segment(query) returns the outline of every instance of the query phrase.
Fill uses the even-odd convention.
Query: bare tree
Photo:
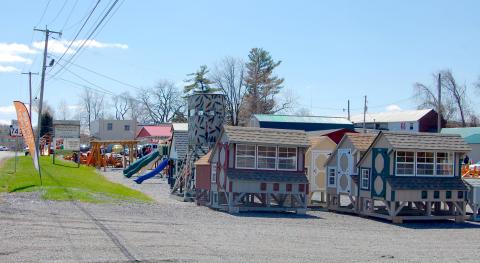
[[[215,66],[215,70],[210,78],[211,78],[215,86],[222,91],[226,99],[226,107],[227,115],[230,125],[237,126],[239,122],[240,109],[244,101],[246,90],[244,79],[245,79],[245,63],[240,59],[230,57],[226,57]]]
[[[446,89],[447,94],[453,101],[456,106],[456,109],[460,116],[460,120],[462,125],[462,127],[466,127],[466,116],[468,111],[467,107],[468,103],[466,101],[466,92],[467,88],[466,85],[459,85],[455,79],[451,71],[449,70],[445,70],[440,73],[441,75],[441,87]]]
[[[104,98],[106,97],[102,94],[95,92],[88,88],[84,88],[83,92],[80,97],[80,104],[83,108],[83,119],[86,123],[90,132],[91,122],[98,119],[103,117],[105,112],[105,103]]]
[[[426,85],[421,83],[414,83],[414,96],[418,103],[417,108],[421,109],[428,108],[437,109],[438,105],[437,84],[438,74],[434,74],[433,79],[435,84],[431,86]],[[442,118],[448,122],[454,119],[456,112],[455,104],[452,99],[448,94],[445,89],[442,89],[442,99],[440,107]]]
[[[69,115],[69,109],[67,104],[65,100],[63,99],[59,102],[58,109],[59,117],[57,118],[64,120],[68,119]]]
[[[138,95],[138,100],[142,103],[149,118],[153,123],[163,123],[171,121],[175,116],[176,112],[183,112],[185,108],[185,103],[178,88],[170,81],[163,80],[158,83],[155,87],[141,90]]]
[[[113,105],[115,109],[115,119],[120,120],[125,120],[127,114],[131,109],[132,98],[128,92],[125,92],[121,94],[112,98]]]

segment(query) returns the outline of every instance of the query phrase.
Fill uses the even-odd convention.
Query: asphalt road
[[[150,194],[155,189],[157,203],[151,204],[128,203],[114,204],[91,204],[72,202],[43,201],[37,193],[0,194],[0,262],[453,262],[477,262],[480,255],[480,224],[471,223],[457,224],[450,222],[411,223],[400,225],[354,216],[317,211],[309,212],[307,216],[299,216],[291,214],[247,213],[232,215],[216,211],[190,203],[179,202],[168,197],[168,188],[162,179],[156,178],[136,187],[147,189]],[[131,179],[125,179],[120,173],[110,173],[107,177],[119,176],[114,180],[129,185]]]
[[[7,151],[0,151],[0,163],[2,163],[2,161],[11,157],[14,157],[15,156],[15,152]],[[21,154],[20,152],[19,154]]]

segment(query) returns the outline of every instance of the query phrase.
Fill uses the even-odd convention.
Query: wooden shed
[[[357,190],[355,186],[351,181],[356,178],[357,171],[356,168],[356,164],[361,157],[367,150],[376,137],[376,134],[368,133],[346,133],[333,152],[325,163],[326,182],[327,190],[327,207],[331,210],[346,212],[354,212],[356,209],[356,194]]]
[[[458,222],[464,221],[466,212],[467,187],[461,177],[461,164],[464,154],[471,150],[464,140],[458,135],[423,133],[389,132],[380,132],[370,147],[357,164],[359,172],[357,183],[358,189],[358,214],[372,216],[391,220],[396,223],[400,223],[405,220],[454,219]]]
[[[211,173],[211,198],[210,207],[221,209],[234,213],[244,211],[291,211],[299,213],[306,213],[309,186],[305,171],[304,156],[309,144],[307,135],[304,131],[245,127],[224,126],[224,127],[210,157],[209,162],[212,168]]]
[[[195,162],[195,175],[196,175],[195,179],[196,201],[197,205],[207,205],[210,201],[211,177],[211,166],[209,162],[209,159],[212,151],[209,151],[208,153]]]

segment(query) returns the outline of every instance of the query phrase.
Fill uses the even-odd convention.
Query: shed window
[[[453,167],[454,163],[453,158],[453,154],[449,154],[448,152],[437,152],[436,155],[436,175],[443,176],[453,176]]]
[[[290,147],[279,147],[278,150],[278,169],[281,170],[296,170],[297,168],[297,148]]]
[[[370,181],[370,170],[368,169],[362,168],[361,171],[361,188],[367,190],[369,189]]]
[[[124,130],[126,131],[130,131],[130,125],[124,125]]]
[[[328,186],[335,186],[336,180],[335,182],[336,178],[336,172],[335,168],[330,167],[329,169],[328,167]]]
[[[212,163],[211,166],[211,182],[214,183],[216,182],[217,172],[216,174],[217,170],[217,163]]]
[[[254,169],[256,165],[255,164],[255,154],[256,150],[254,145],[246,145],[238,144],[236,148],[236,168]]]
[[[113,123],[107,123],[107,130],[111,131],[112,129],[113,131]]]
[[[397,151],[396,156],[396,174],[401,176],[402,175],[414,175],[414,168],[415,160],[414,156],[415,156],[414,152]]]
[[[257,168],[260,169],[270,169],[274,170],[276,167],[276,152],[277,148],[276,147],[268,146],[258,146],[257,149]]]
[[[432,152],[417,152],[417,156],[416,161],[417,159],[417,166],[416,164],[417,170],[417,175],[420,176],[430,176],[434,175],[434,153]]]

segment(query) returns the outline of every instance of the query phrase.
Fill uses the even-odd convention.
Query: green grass
[[[0,168],[0,192],[22,192],[41,191],[43,199],[54,200],[73,200],[98,203],[122,201],[132,201],[149,202],[153,200],[143,193],[109,181],[101,175],[97,173],[93,167],[81,166],[78,169],[76,164],[56,159],[56,164],[52,164],[52,157],[42,157],[40,161],[42,173],[42,184],[41,186],[39,176],[33,165],[31,156],[20,156],[17,165],[17,172],[14,174],[14,158],[7,160]]]

